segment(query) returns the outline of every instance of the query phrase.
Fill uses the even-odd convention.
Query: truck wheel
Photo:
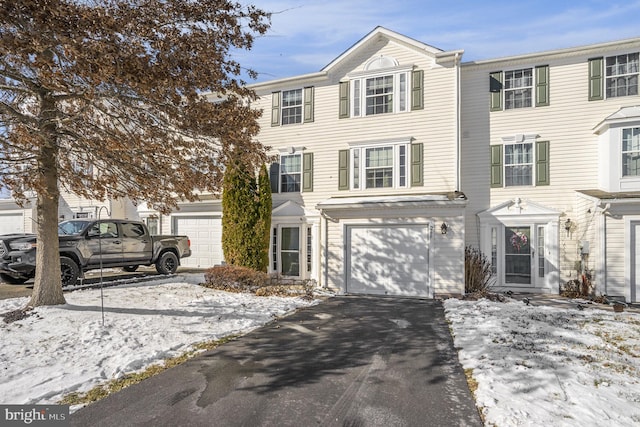
[[[6,274],[0,273],[0,280],[3,282],[10,284],[21,284],[25,283],[28,279],[29,278],[21,278],[23,277],[17,278],[13,277]]]
[[[60,257],[61,271],[61,279],[63,287],[69,286],[73,286],[77,284],[80,271],[78,265],[71,259],[67,257]]]
[[[172,274],[176,272],[179,263],[176,255],[172,252],[164,252],[160,257],[155,264],[157,272],[161,274]]]
[[[136,265],[130,265],[132,266],[127,266],[123,267],[123,270],[126,272],[135,272],[138,268],[140,266]]]

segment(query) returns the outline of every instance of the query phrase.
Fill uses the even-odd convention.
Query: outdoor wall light
[[[568,219],[565,221],[564,227],[567,233],[567,236],[570,233],[572,225],[570,218],[566,218]]]
[[[440,227],[441,234],[446,235],[449,229],[449,226],[444,222],[443,222]]]

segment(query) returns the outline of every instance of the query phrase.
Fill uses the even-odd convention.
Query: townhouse
[[[638,301],[638,258],[636,238],[640,215],[640,98],[638,90],[640,38],[582,47],[467,63],[462,65],[462,141],[463,189],[470,199],[466,215],[467,243],[478,247],[491,258],[499,286],[523,291],[557,293],[561,284],[571,279],[590,284],[597,294],[624,296],[627,301]]]
[[[636,269],[640,266],[636,234],[640,227],[640,102],[638,88],[640,39],[630,40],[481,61],[463,62],[463,50],[443,51],[379,26],[318,72],[251,85],[260,98],[253,105],[262,110],[260,141],[271,149],[276,160],[270,166],[273,201],[270,271],[300,280],[309,279],[339,292],[432,297],[464,291],[464,247],[468,245],[480,248],[493,263],[497,289],[557,293],[564,282],[573,279],[590,281],[597,293],[623,296],[629,301],[637,301],[639,288]],[[157,233],[189,234],[195,256],[185,260],[187,266],[205,268],[222,262],[220,199],[208,195],[199,202],[182,204],[170,215],[162,215],[143,205],[135,207],[125,202],[108,202],[110,215],[142,218]],[[30,231],[29,215],[6,199],[0,201],[0,231]],[[99,204],[65,196],[60,216],[98,215]]]

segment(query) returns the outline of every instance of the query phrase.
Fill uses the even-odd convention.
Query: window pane
[[[635,128],[626,128],[622,130],[622,176],[640,176],[640,127]]]
[[[365,84],[366,102],[366,114],[368,115],[388,113],[392,112],[393,96],[393,76],[385,76],[383,77],[379,77],[367,79]]]
[[[531,107],[532,103],[533,71],[531,68],[526,69],[509,71],[505,71],[505,81],[504,85],[505,91],[505,108],[509,109]]]
[[[393,147],[380,147],[378,148],[372,148],[366,150],[366,167],[376,167],[393,166]]]
[[[302,123],[302,104],[303,98],[302,89],[296,89],[298,90],[283,91],[282,96],[282,125],[297,123]]]
[[[399,187],[406,187],[406,175],[407,165],[406,146],[402,145],[403,146],[399,146]]]
[[[312,229],[311,227],[307,227],[307,243],[306,247],[307,251],[306,255],[307,259],[307,272],[311,272],[312,268]]]
[[[360,149],[354,149],[353,152],[353,188],[357,189],[360,188],[359,182],[360,174]]]
[[[355,80],[353,81],[354,87],[354,98],[353,103],[354,107],[354,116],[360,116],[360,80]]]
[[[278,235],[278,230],[276,226],[274,229],[273,227],[272,244],[272,267],[273,271],[278,271],[277,253]]]
[[[531,284],[531,267],[530,244],[530,227],[505,227],[505,279],[507,283],[527,284]]]
[[[406,74],[402,73],[404,74],[400,74],[399,79],[399,103],[400,103],[399,107],[399,111],[406,111],[407,99],[406,76]]]
[[[284,252],[281,254],[282,264],[282,269],[281,274],[288,276],[299,276],[299,254],[292,252]]]
[[[295,250],[295,251],[299,250],[299,227],[283,227],[281,230],[281,248],[283,251],[288,250]]]
[[[538,261],[538,277],[545,277],[545,242],[544,227],[538,227],[538,243],[537,247]]]
[[[300,247],[300,227],[281,227],[281,236],[280,255],[282,267],[281,274],[289,276],[299,276],[300,266],[299,268],[300,255],[299,251]]]
[[[607,97],[614,97],[634,95],[638,95],[638,83],[639,63],[640,61],[638,53],[634,53],[608,57],[606,59],[606,93]]]
[[[505,186],[511,186],[532,185],[533,181],[533,143],[526,143],[524,144],[513,144],[505,145]]]
[[[280,167],[281,175],[281,192],[299,192],[301,187],[301,155],[282,155]]]

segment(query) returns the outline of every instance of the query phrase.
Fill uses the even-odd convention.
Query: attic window
[[[365,71],[370,71],[379,69],[390,68],[398,66],[398,62],[394,58],[386,56],[378,56],[380,57],[374,58],[367,63],[364,67]]]

